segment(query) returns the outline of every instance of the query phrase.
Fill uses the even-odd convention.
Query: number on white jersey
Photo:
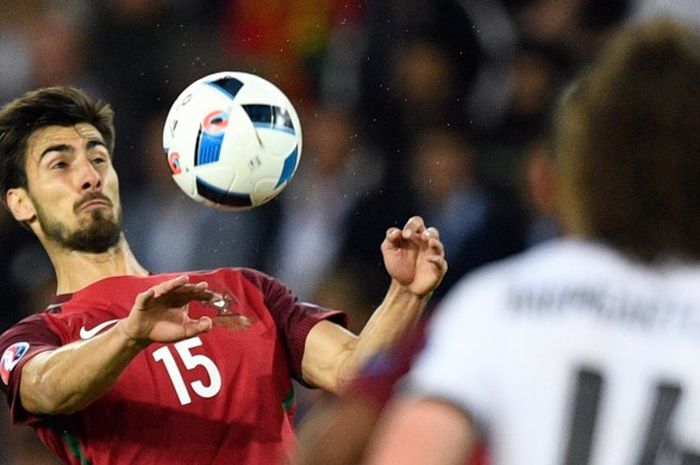
[[[599,411],[600,401],[604,388],[604,378],[599,372],[589,369],[580,369],[577,374],[574,405],[565,458],[564,465],[589,465],[595,429]],[[682,396],[682,388],[676,383],[660,379],[655,388],[655,398],[645,436],[639,446],[639,455],[636,465],[653,465],[657,464],[669,445],[673,448],[673,440],[669,436],[669,425],[676,407]],[[681,465],[700,465],[700,456],[682,451],[673,451],[681,460],[672,462]]]

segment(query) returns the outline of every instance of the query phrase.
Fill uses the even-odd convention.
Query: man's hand
[[[188,306],[190,301],[210,301],[216,298],[216,294],[209,290],[206,281],[195,284],[188,284],[188,276],[181,276],[174,279],[163,282],[139,294],[128,317],[122,320],[119,325],[127,337],[140,344],[146,345],[152,342],[172,342],[191,337],[210,330],[212,326],[212,320],[208,317],[202,317],[196,320],[189,317],[188,312]]]
[[[447,270],[447,263],[444,257],[444,248],[439,238],[439,232],[433,227],[426,228],[423,219],[417,215],[408,220],[403,229],[391,228],[387,231],[385,239],[381,245],[385,266],[389,275],[403,287],[419,297],[424,297],[434,290],[440,283]]]

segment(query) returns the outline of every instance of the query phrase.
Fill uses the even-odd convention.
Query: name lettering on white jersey
[[[494,445],[491,463],[495,465],[619,465],[700,464],[700,290],[700,265],[690,263],[653,267],[639,263],[601,244],[565,239],[540,246],[519,257],[496,264],[470,275],[446,297],[431,323],[427,344],[415,361],[405,386],[416,395],[445,398],[469,413]],[[460,354],[459,363],[453,361],[455,353]]]
[[[569,285],[564,284],[543,286],[516,286],[511,288],[508,293],[509,310],[516,315],[544,318],[551,317],[559,317],[574,313],[584,314],[613,323],[649,330],[663,330],[689,332],[696,336],[700,333],[700,322],[697,311],[690,302],[668,296],[645,293],[638,289],[616,289],[603,285],[596,286],[573,283]]]

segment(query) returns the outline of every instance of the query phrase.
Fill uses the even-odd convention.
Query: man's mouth
[[[86,210],[90,210],[102,208],[111,208],[112,204],[109,200],[110,199],[102,198],[95,199],[89,200],[80,204],[78,210],[84,211]]]

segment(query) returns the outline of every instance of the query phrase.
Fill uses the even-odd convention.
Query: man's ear
[[[20,222],[28,222],[32,220],[36,217],[36,211],[32,201],[26,189],[21,187],[9,189],[6,194],[6,202],[15,219]]]

